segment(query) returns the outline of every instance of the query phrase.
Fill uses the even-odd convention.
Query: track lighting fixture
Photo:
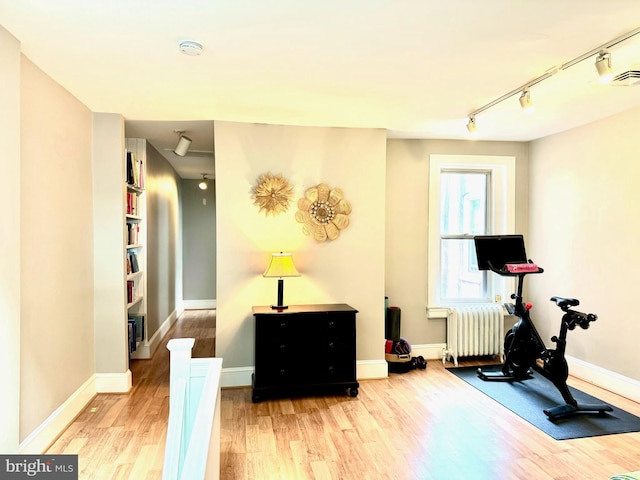
[[[532,103],[529,89],[524,89],[521,94],[519,98],[519,102],[522,108],[525,113],[529,113],[533,111],[533,103]]]
[[[595,64],[599,77],[601,83],[609,83],[613,78],[613,72],[611,62],[611,57],[610,53],[603,49],[598,55]]]
[[[184,135],[184,130],[174,130],[174,132],[178,134],[179,138],[178,142],[172,152],[179,156],[185,156],[188,151],[192,141],[190,138]]]
[[[475,120],[475,116],[470,116],[468,120],[467,127],[468,132],[471,134],[475,134],[477,130],[477,126]]]
[[[520,94],[519,100],[522,108],[525,110],[531,109],[533,105],[530,98],[529,88],[551,77],[556,74],[573,66],[597,54],[595,65],[602,82],[609,82],[613,77],[613,72],[611,64],[611,56],[608,49],[633,37],[640,34],[640,28],[636,28],[606,43],[546,72],[542,75],[497,98],[485,105],[469,113],[468,118],[467,128],[470,133],[476,132],[476,126],[475,119],[476,115],[494,106],[515,95]]]
[[[206,175],[208,174],[203,173],[202,175],[203,177],[201,181],[198,186],[202,190],[207,190],[208,186]]]

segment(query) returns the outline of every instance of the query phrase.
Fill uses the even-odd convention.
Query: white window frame
[[[428,239],[428,302],[427,309],[430,317],[446,317],[446,310],[460,302],[443,301],[440,296],[440,261],[441,257],[440,246],[440,175],[443,170],[459,170],[489,172],[491,177],[488,195],[488,234],[493,235],[515,233],[515,169],[516,159],[512,156],[498,156],[434,154],[430,156],[429,180]],[[514,289],[513,279],[489,272],[487,276],[487,295],[486,302],[506,302]]]

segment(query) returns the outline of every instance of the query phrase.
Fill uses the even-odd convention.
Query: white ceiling
[[[182,177],[195,178],[213,168],[213,158],[195,157],[181,160],[168,152],[178,140],[174,129],[182,129],[194,140],[191,149],[213,151],[213,120],[320,126],[386,128],[390,137],[458,139],[468,138],[466,127],[467,114],[556,67],[640,26],[640,0],[320,0],[180,0],[0,0],[0,24],[21,42],[23,53],[94,112],[120,112],[127,121],[127,136],[144,136],[175,165]],[[591,57],[530,88],[536,110],[532,116],[521,113],[516,95],[477,116],[478,139],[526,141],[556,133],[640,105],[640,86],[600,85]],[[610,49],[615,74],[640,64],[640,34]],[[205,46],[201,56],[186,56],[179,51],[177,43],[188,38]]]

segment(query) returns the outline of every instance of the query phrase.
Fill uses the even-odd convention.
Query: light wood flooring
[[[169,353],[165,346],[169,339],[181,337],[196,338],[192,357],[209,357],[215,354],[215,310],[190,310],[184,312],[167,334],[151,360],[132,360],[130,366],[134,386],[128,394],[98,394],[49,449],[48,453],[79,454],[79,480],[108,479],[154,480],[161,479],[167,426],[169,398]]]
[[[221,479],[287,479],[512,480],[605,480],[616,474],[640,469],[640,432],[561,441],[556,441],[445,370],[440,361],[430,359],[427,369],[392,375],[385,379],[360,381],[359,397],[327,396],[273,400],[252,404],[250,388],[223,389],[221,416]],[[152,360],[133,362],[134,389],[127,395],[98,395],[50,449],[49,453],[79,453],[81,479],[159,479],[161,475],[168,403],[168,355],[163,344]],[[194,356],[210,356],[213,352],[214,312],[186,312],[167,337],[193,337],[197,338]],[[640,404],[572,378],[570,384],[603,400],[640,416]]]

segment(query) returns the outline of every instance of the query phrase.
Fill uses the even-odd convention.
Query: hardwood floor
[[[167,424],[169,399],[169,353],[165,346],[170,338],[191,337],[196,338],[192,356],[197,357],[209,357],[215,354],[215,310],[191,310],[184,312],[164,338],[151,360],[132,360],[130,367],[133,379],[133,388],[128,394],[98,394],[85,409],[49,449],[48,453],[79,454],[79,478],[84,480],[113,479],[152,480],[161,478]]]
[[[640,433],[634,433],[556,441],[445,370],[440,361],[430,360],[426,370],[417,370],[404,374],[393,374],[385,379],[360,381],[359,397],[329,396],[271,400],[253,405],[249,388],[223,389],[221,401],[221,479],[297,479],[504,480],[604,480],[615,474],[640,469]],[[82,479],[159,479],[161,475],[168,403],[168,353],[163,343],[153,360],[133,362],[134,389],[127,395],[98,395],[50,449],[49,453],[78,453]],[[186,312],[167,337],[193,336],[197,338],[194,356],[212,356],[215,332],[212,313]],[[572,378],[570,384],[640,417],[640,404]]]

